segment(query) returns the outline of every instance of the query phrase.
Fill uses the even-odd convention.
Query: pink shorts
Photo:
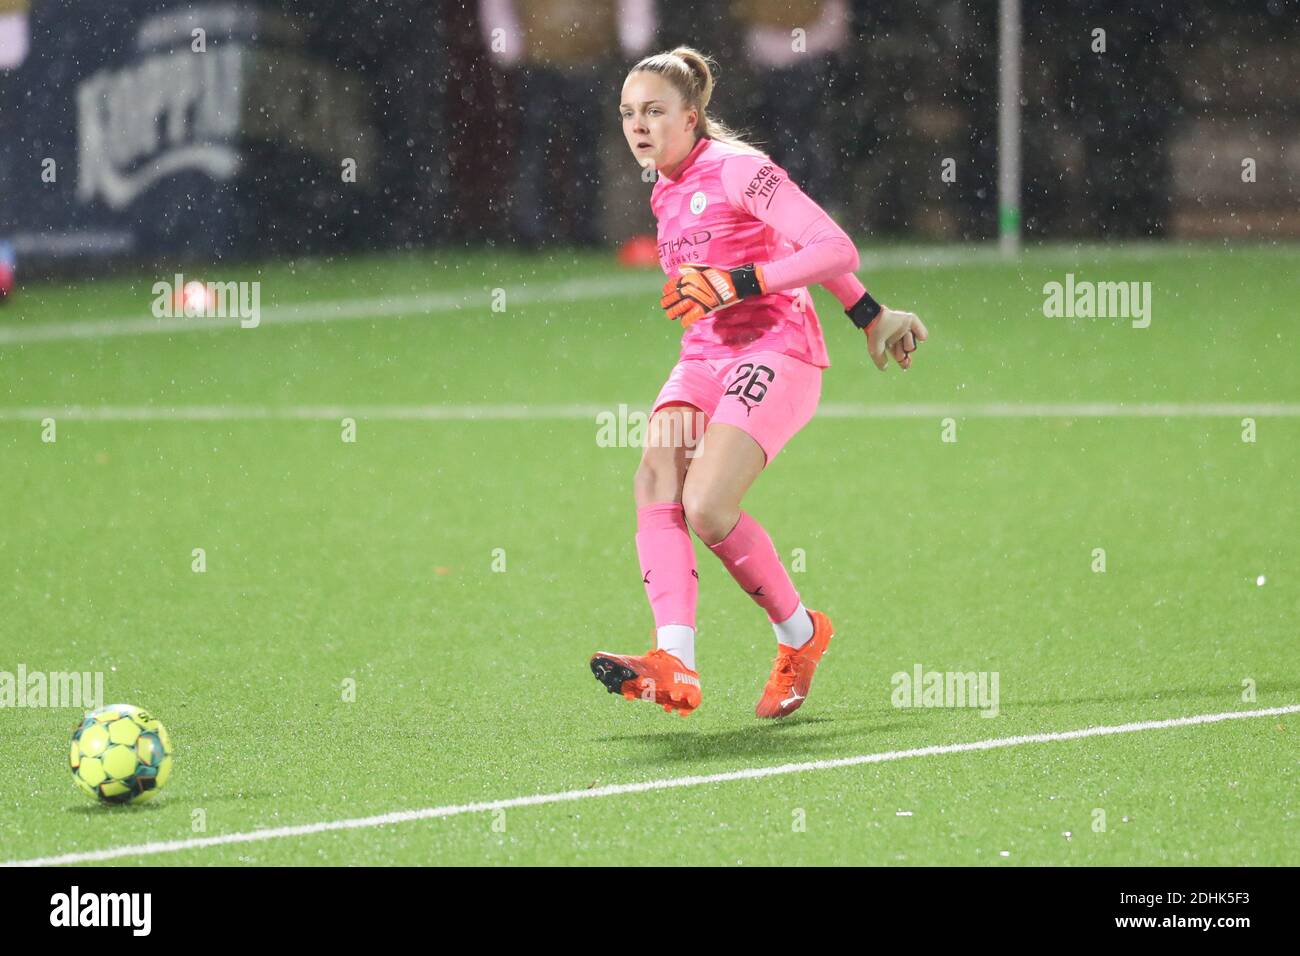
[[[709,420],[735,426],[753,437],[763,450],[769,464],[783,447],[814,415],[821,393],[822,369],[789,355],[773,351],[761,351],[740,356],[715,359],[682,359],[677,363],[655,401],[651,414],[668,404],[685,403],[699,409]]]

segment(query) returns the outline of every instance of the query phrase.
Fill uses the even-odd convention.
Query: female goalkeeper
[[[683,328],[680,357],[654,403],[645,452],[635,477],[638,557],[657,630],[657,648],[644,656],[598,653],[591,658],[591,670],[608,689],[688,714],[702,701],[694,650],[698,582],[690,529],[712,550],[773,623],[778,644],[776,659],[756,709],[758,717],[784,717],[800,707],[833,632],[826,614],[805,608],[764,527],[741,509],[741,500],[759,474],[815,413],[828,356],[806,286],[820,282],[844,304],[853,323],[865,330],[871,357],[883,371],[891,354],[904,369],[927,330],[916,316],[879,306],[852,274],[860,263],[854,242],[771,159],[736,136],[706,111],[714,86],[710,60],[694,49],[681,47],[637,62],[624,81],[620,109],[624,134],[637,162],[658,172],[650,203],[658,222],[658,251],[667,281],[661,305]]]

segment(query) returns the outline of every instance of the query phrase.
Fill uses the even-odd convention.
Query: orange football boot
[[[619,692],[628,700],[641,699],[659,704],[668,712],[676,711],[685,717],[701,703],[701,686],[698,672],[688,668],[675,656],[657,648],[643,656],[616,655],[600,652],[591,657],[590,666],[594,675],[611,693]]]
[[[797,710],[808,695],[814,673],[833,636],[832,622],[824,613],[809,610],[814,629],[813,637],[798,650],[786,645],[780,645],[771,673],[755,710],[757,716],[763,718],[777,718],[786,716]]]

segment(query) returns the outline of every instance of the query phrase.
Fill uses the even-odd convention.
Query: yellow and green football
[[[106,803],[118,804],[143,802],[153,798],[166,784],[171,772],[173,751],[168,733],[162,723],[150,713],[131,705],[119,704],[105,707],[87,714],[73,734],[71,743],[70,766],[74,783],[85,793]]]

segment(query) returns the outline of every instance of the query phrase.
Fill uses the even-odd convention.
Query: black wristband
[[[850,308],[846,310],[846,314],[858,328],[865,329],[879,314],[882,310],[882,306],[871,297],[870,293],[864,291],[862,297]]]
[[[763,294],[756,272],[754,264],[750,263],[740,267],[730,270],[730,276],[738,297],[742,299]]]

